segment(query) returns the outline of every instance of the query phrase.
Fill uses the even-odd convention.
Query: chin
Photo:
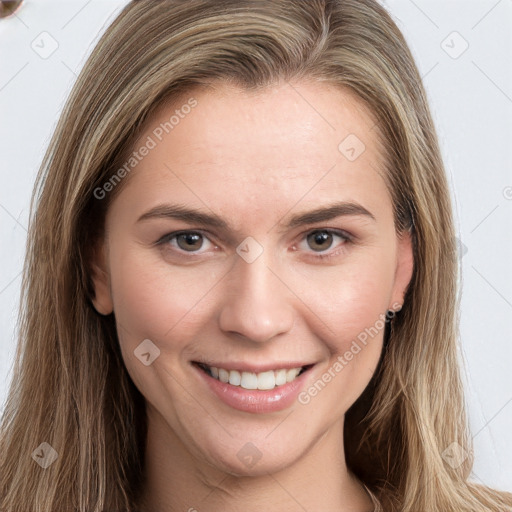
[[[221,453],[217,450],[209,451],[207,456],[202,460],[206,460],[209,465],[222,472],[237,477],[258,477],[276,473],[293,465],[300,457],[300,453],[292,453],[288,452],[285,457],[281,454],[270,451],[271,447],[261,450],[253,443],[248,442],[240,447],[236,447],[230,448],[228,452]]]

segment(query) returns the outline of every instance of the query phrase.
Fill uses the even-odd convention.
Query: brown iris
[[[201,234],[195,233],[183,233],[176,236],[176,242],[178,246],[182,249],[186,251],[194,251],[201,248],[203,242],[203,238]]]
[[[332,233],[325,231],[315,231],[307,236],[307,240],[309,247],[315,251],[320,251],[325,250],[331,247],[333,241],[333,237]]]

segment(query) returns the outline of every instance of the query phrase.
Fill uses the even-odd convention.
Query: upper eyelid
[[[354,238],[354,235],[347,231],[343,229],[336,228],[318,227],[313,227],[303,231],[298,234],[307,235],[315,232],[319,232],[326,231],[335,234],[346,236],[348,238]],[[183,229],[169,232],[163,235],[159,240],[166,238],[171,238],[177,236],[181,234],[190,233],[197,233],[207,237],[214,236],[209,231],[201,228],[197,229],[192,228],[188,229]]]
[[[170,232],[160,237],[156,244],[159,244],[172,239],[176,239],[179,235],[184,234],[189,234],[191,233],[198,234],[209,240],[211,244],[217,245],[211,239],[208,233],[200,228],[199,230],[193,229],[187,230],[181,230]]]
[[[316,232],[327,232],[340,236],[345,236],[348,238],[353,238],[354,236],[350,233],[345,230],[341,229],[333,228],[312,228],[302,233],[306,234],[310,234]]]

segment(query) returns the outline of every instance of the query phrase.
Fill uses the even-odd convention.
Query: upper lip
[[[254,373],[261,373],[267,371],[283,369],[301,368],[307,366],[312,366],[314,363],[291,361],[279,362],[263,363],[259,364],[242,362],[234,362],[196,361],[193,362],[212,367],[221,368],[230,371],[236,370]]]

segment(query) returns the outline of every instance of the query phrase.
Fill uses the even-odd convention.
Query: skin
[[[233,409],[214,396],[190,364],[195,359],[259,363],[291,360],[315,362],[303,389],[307,389],[343,356],[360,333],[374,325],[388,310],[399,309],[412,274],[413,262],[410,234],[396,235],[392,203],[383,178],[383,157],[372,116],[352,93],[326,84],[302,81],[292,85],[282,84],[251,93],[224,84],[198,91],[156,111],[134,149],[191,96],[199,103],[132,171],[107,212],[105,234],[94,261],[95,308],[104,315],[114,312],[124,361],[134,382],[147,401],[148,425],[143,511],[163,512],[192,510],[213,512],[260,511],[266,507],[283,511],[307,510],[368,512],[374,509],[367,493],[346,465],[343,441],[344,414],[364,390],[373,375],[381,355],[384,330],[380,330],[307,405],[296,401],[287,409],[262,415]],[[230,227],[226,230],[172,218],[137,219],[147,211],[166,202],[220,216]],[[374,215],[346,215],[293,227],[285,226],[292,216],[341,201],[357,202]],[[184,251],[173,239],[155,246],[164,235],[183,229],[205,234],[194,253]],[[249,235],[260,244],[264,252],[250,264],[235,252],[238,245]],[[367,149],[352,162],[337,147],[349,134],[356,134]],[[144,339],[151,339],[161,354],[147,367],[133,353]],[[308,243],[307,235],[323,228],[351,234],[351,242],[335,235],[319,247]],[[250,468],[236,454],[250,441],[262,457]]]

